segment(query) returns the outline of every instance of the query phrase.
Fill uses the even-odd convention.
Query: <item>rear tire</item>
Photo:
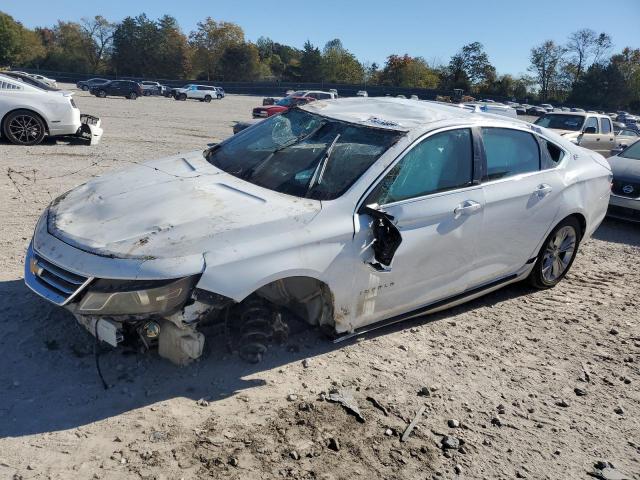
[[[86,85],[84,85],[80,88],[84,91],[88,91],[89,89],[90,88]]]
[[[97,97],[102,98],[106,98],[107,94],[106,95],[106,91],[102,90],[99,90],[96,95]]]
[[[209,103],[211,102],[212,98],[210,95],[206,95],[204,98],[204,102]]]
[[[46,133],[46,125],[40,116],[33,112],[28,110],[17,110],[6,116],[3,125],[3,134],[12,144],[27,146],[36,145],[42,142]]]
[[[555,287],[566,275],[570,269],[577,253],[582,234],[580,225],[577,219],[573,217],[568,217],[555,227],[546,239],[541,248],[533,268],[528,278],[529,283],[534,287],[540,289],[546,289]]]
[[[128,96],[128,99],[132,100],[136,100],[138,96],[137,95],[135,92],[131,92]]]

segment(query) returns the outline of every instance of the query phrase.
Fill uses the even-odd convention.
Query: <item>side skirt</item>
[[[362,327],[333,339],[333,343],[338,343],[351,338],[397,323],[429,313],[434,313],[461,304],[479,297],[498,289],[525,276],[522,272],[515,273],[461,293],[435,302],[411,311],[368,325]],[[526,268],[524,273],[528,274],[531,268]]]

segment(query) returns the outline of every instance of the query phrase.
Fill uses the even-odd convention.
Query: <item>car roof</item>
[[[474,119],[474,114],[468,110],[455,105],[451,105],[435,102],[389,97],[351,97],[337,100],[323,100],[309,103],[299,108],[313,113],[343,121],[365,125],[371,127],[403,131],[408,131],[423,127],[427,123],[446,120],[470,120]],[[508,122],[513,124],[513,119]]]

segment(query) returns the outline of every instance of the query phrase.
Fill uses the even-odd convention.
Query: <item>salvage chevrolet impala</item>
[[[611,170],[602,155],[583,148],[546,129],[517,120],[434,103],[390,98],[356,98],[313,102],[269,118],[201,152],[179,155],[95,178],[57,198],[40,217],[25,262],[25,283],[40,296],[67,309],[96,337],[115,346],[128,337],[181,365],[201,356],[204,340],[200,326],[217,323],[231,346],[247,360],[259,361],[269,343],[287,336],[289,322],[299,319],[333,334],[336,340],[473,299],[510,283],[526,279],[537,288],[554,287],[568,272],[582,242],[589,238],[606,214],[611,185]]]

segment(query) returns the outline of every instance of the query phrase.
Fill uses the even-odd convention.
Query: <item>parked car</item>
[[[204,85],[190,84],[176,90],[173,97],[177,100],[183,101],[189,99],[195,99],[200,101],[209,103],[212,99],[221,98],[219,91],[214,86]]]
[[[107,84],[111,80],[100,78],[92,78],[92,79],[80,81],[76,83],[76,87],[84,91],[89,91],[92,87],[96,87]]]
[[[58,87],[56,80],[49,78],[39,74],[27,74],[31,77],[41,82],[46,84],[51,87],[57,89]]]
[[[543,107],[539,106],[532,106],[526,110],[527,115],[536,116],[540,116],[544,115],[549,112]]]
[[[292,107],[302,105],[316,100],[315,98],[310,96],[305,97],[289,96],[278,101],[274,104],[254,108],[252,111],[252,118],[266,118],[276,114],[284,112]]]
[[[517,110],[507,105],[500,104],[495,102],[490,103],[471,103],[461,104],[462,107],[474,112],[479,113],[486,113],[507,116],[507,117],[516,118],[517,116]]]
[[[584,109],[580,108],[572,107],[574,108],[570,108],[571,113],[572,112],[583,113],[586,111]]]
[[[542,104],[539,106],[543,108],[548,112],[552,112],[554,111],[554,107],[550,104]]]
[[[317,100],[328,100],[337,98],[337,94],[335,91],[331,91],[325,92],[327,91],[311,90],[299,90],[294,92],[289,96],[298,97],[311,97]]]
[[[38,221],[25,258],[25,283],[38,295],[71,311],[78,322],[100,340],[114,345],[137,342],[182,365],[202,355],[204,340],[200,327],[217,323],[229,346],[249,361],[259,361],[270,339],[285,340],[290,319],[297,318],[336,336],[338,341],[375,328],[456,305],[523,279],[540,289],[555,287],[569,271],[581,243],[589,238],[605,216],[609,200],[611,170],[605,159],[543,128],[512,119],[478,114],[441,104],[388,98],[346,99],[329,102],[313,102],[269,118],[205,150],[174,156],[92,179],[53,201]]]
[[[555,112],[547,114],[535,121],[536,125],[554,130],[568,140],[585,148],[596,151],[607,158],[611,151],[616,145],[616,140],[611,119],[605,115],[582,112],[558,113]]]
[[[108,96],[121,96],[129,99],[134,100],[143,95],[143,91],[139,83],[129,80],[114,80],[107,83],[94,86],[90,88],[90,93],[100,98],[105,98]]]
[[[214,87],[217,93],[217,99],[221,99],[225,97],[225,92],[223,88],[221,87]]]
[[[139,81],[142,91],[143,96],[158,95],[162,93],[163,86],[159,82],[149,81],[144,81],[140,82]]]
[[[526,115],[527,113],[527,109],[525,106],[521,105],[515,108],[517,115]]]
[[[97,144],[102,134],[99,118],[88,115],[82,115],[76,105],[72,93],[60,91],[45,84],[27,75],[10,72],[0,73],[0,135],[11,143],[28,146],[41,143],[45,137],[71,136],[85,139],[91,144]]]
[[[634,143],[640,139],[640,132],[630,129],[624,128],[615,132],[615,147],[611,150],[610,155],[613,156],[617,155],[630,145]]]
[[[359,90],[356,94],[356,96],[361,97],[368,97],[368,92],[365,90]]]
[[[636,222],[640,222],[640,141],[635,141],[614,156],[608,158],[613,174],[612,190],[609,203],[608,216]]]

